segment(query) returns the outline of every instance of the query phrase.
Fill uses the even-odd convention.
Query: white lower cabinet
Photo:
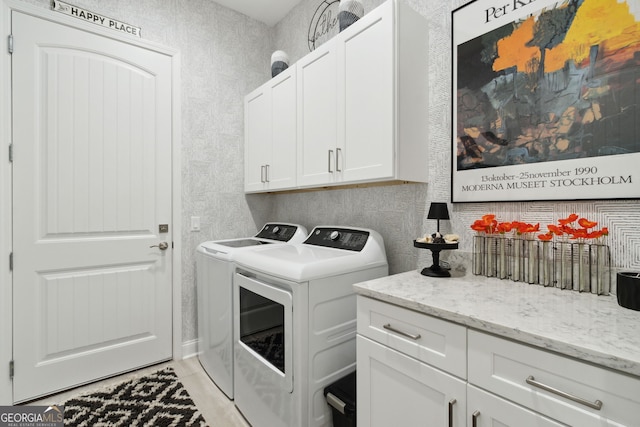
[[[640,426],[640,379],[554,353],[474,330],[468,330],[468,379],[469,383],[510,400],[540,414],[565,424],[577,427],[631,426],[636,427]],[[517,427],[521,424],[505,424]]]
[[[640,427],[640,378],[490,334],[469,329],[462,325],[370,298],[358,295],[357,346],[357,419],[359,427],[377,426],[480,427],[551,427],[562,426],[585,427]]]
[[[357,341],[357,426],[377,426],[381,427],[398,426],[461,427],[466,426],[466,329],[462,326],[369,298],[358,296]]]
[[[381,427],[398,426],[465,426],[466,390],[466,382],[388,347],[364,337],[357,336],[357,418],[358,426],[377,426]]]

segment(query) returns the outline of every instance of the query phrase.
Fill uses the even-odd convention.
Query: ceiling
[[[279,22],[283,17],[287,15],[290,10],[298,4],[302,0],[212,0],[215,2],[228,8],[246,15],[257,20],[265,23],[270,26],[272,26]]]

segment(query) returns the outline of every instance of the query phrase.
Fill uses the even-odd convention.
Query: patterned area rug
[[[69,400],[65,404],[64,426],[173,426],[177,427],[188,426],[206,426],[206,422],[176,375],[173,369],[169,367],[146,376],[111,387],[105,390]]]

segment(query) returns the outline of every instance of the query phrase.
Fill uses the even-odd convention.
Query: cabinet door
[[[336,65],[335,38],[327,42],[297,62],[298,100],[298,186],[305,186],[329,184],[334,183],[337,130],[336,99]]]
[[[466,400],[466,383],[454,377],[387,347],[358,335],[357,340],[357,418],[359,427],[378,426],[382,427],[395,426],[419,426],[442,427],[451,426],[460,427],[465,426]]]
[[[271,91],[271,118],[272,122],[271,131],[271,144],[270,157],[266,164],[266,175],[267,185],[269,190],[288,188],[293,188],[296,184],[296,122],[297,118],[296,109],[296,68],[292,67],[281,73],[269,83]]]
[[[355,25],[348,28],[336,37],[336,48],[338,55],[338,166],[344,182],[370,180],[388,179],[394,177],[395,145],[394,112],[396,111],[394,77],[394,2],[387,2],[366,15]]]
[[[534,412],[495,396],[473,386],[469,385],[467,391],[467,402],[468,422],[473,427],[490,427],[494,426],[517,427],[561,427],[565,424],[561,424]]]
[[[245,97],[245,191],[260,191],[266,189],[265,169],[271,150],[271,94],[268,85],[265,84]]]

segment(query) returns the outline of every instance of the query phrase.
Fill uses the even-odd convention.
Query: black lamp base
[[[414,246],[420,248],[429,249],[432,253],[433,262],[432,266],[425,268],[421,271],[421,275],[432,277],[452,277],[449,271],[444,269],[440,266],[439,257],[441,250],[450,250],[458,248],[458,243],[446,244],[448,243],[426,243],[414,241]]]
[[[424,268],[421,272],[422,275],[432,277],[451,277],[451,275],[449,271],[441,268],[439,265],[433,265],[430,267]]]

